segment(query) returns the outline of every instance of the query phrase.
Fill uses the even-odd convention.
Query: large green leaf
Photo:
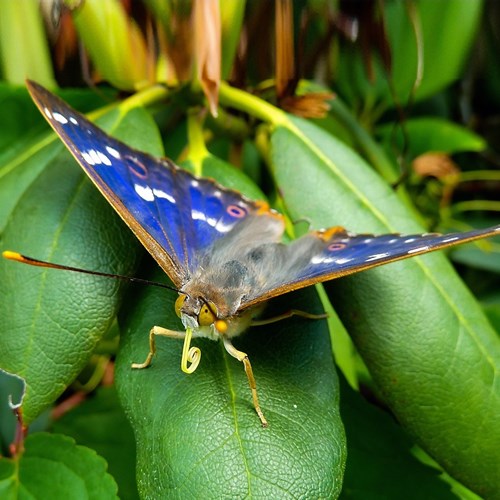
[[[131,362],[142,362],[148,351],[148,332],[154,324],[175,329],[182,328],[172,306],[177,295],[152,289],[134,291],[124,309],[124,340],[117,363],[117,382],[121,398],[135,430],[137,443],[139,488],[141,496],[154,498],[219,497],[241,498],[251,497],[307,498],[316,497],[335,498],[340,492],[345,456],[345,440],[338,407],[338,387],[326,322],[295,319],[255,329],[236,343],[237,348],[248,353],[255,373],[262,408],[271,425],[263,430],[253,408],[247,380],[241,363],[228,355],[221,344],[206,340],[195,340],[202,349],[202,362],[195,374],[188,376],[180,371],[182,342],[159,338],[158,352],[150,369],[131,370]],[[202,164],[202,172],[251,195],[260,193],[245,176],[214,157],[207,156]],[[266,316],[278,314],[293,307],[304,308],[311,312],[322,310],[314,289],[280,302],[266,311]]]
[[[150,288],[132,292],[124,308],[123,341],[117,363],[117,382],[121,398],[136,434],[139,490],[144,498],[236,498],[259,497],[282,498],[335,498],[339,495],[345,458],[345,441],[338,409],[338,386],[325,322],[296,319],[254,329],[235,343],[238,348],[248,353],[254,370],[262,408],[269,422],[267,430],[262,428],[253,407],[247,380],[241,363],[226,354],[221,343],[196,339],[195,345],[202,349],[201,365],[193,375],[185,375],[180,369],[182,341],[161,338],[157,340],[158,351],[149,369],[131,370],[130,363],[143,361],[148,351],[148,333],[153,324],[178,329],[182,326],[172,311],[176,294]],[[284,300],[265,312],[271,315],[295,306],[307,304],[310,311],[320,311],[321,307],[314,290]]]
[[[25,266],[2,259],[0,263],[0,282],[2,297],[0,304],[0,367],[25,379],[27,386],[23,408],[25,421],[29,423],[60,395],[87,362],[95,346],[110,325],[116,312],[122,285],[119,281]],[[1,242],[3,249],[12,249],[38,258],[89,269],[125,274],[130,274],[138,258],[138,243],[104,199],[93,186],[61,144],[58,148],[49,142],[49,146],[32,147],[43,168],[35,164],[33,156],[27,155],[25,160],[14,165],[2,181],[7,184],[6,191],[15,185],[15,179],[20,179],[19,187],[13,191],[14,202],[3,204],[3,218],[6,222]],[[106,119],[108,126],[123,137],[132,132],[134,144],[144,143],[144,149],[158,149],[160,143],[158,134],[149,115],[143,111],[133,110],[129,113],[112,113]],[[124,126],[126,122],[141,123],[141,134],[136,134],[133,126]],[[34,175],[30,169],[33,164],[36,170]]]
[[[432,456],[453,475],[482,495],[500,492],[500,386],[498,372],[500,361],[500,342],[474,299],[443,256],[435,254],[390,265],[331,282],[328,288],[332,302],[355,342],[388,404],[402,423]],[[302,120],[290,118],[288,122],[276,127],[272,136],[272,158],[274,173],[285,203],[293,219],[308,218],[316,228],[342,224],[355,232],[417,232],[422,230],[389,187],[351,150],[325,132]]]

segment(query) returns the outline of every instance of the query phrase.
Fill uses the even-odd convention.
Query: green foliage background
[[[293,319],[251,330],[235,344],[250,355],[269,429],[261,429],[253,410],[244,371],[217,342],[198,341],[204,355],[199,369],[189,377],[179,370],[181,343],[161,338],[153,365],[145,371],[130,370],[131,363],[144,360],[150,326],[181,327],[173,309],[176,293],[97,277],[0,262],[0,430],[1,434],[0,495],[4,498],[83,496],[90,498],[381,498],[500,498],[500,342],[500,242],[496,239],[449,253],[458,269],[442,254],[402,261],[276,299],[265,312],[271,316],[292,307],[310,312],[329,311],[329,320]],[[80,74],[52,66],[47,38],[36,3],[1,0],[0,35],[0,248],[72,266],[169,282],[45,124],[23,86],[26,75],[51,88],[64,81],[79,89],[56,90],[77,109],[94,112],[98,125],[130,146],[157,156],[166,155],[198,175],[208,176],[255,199],[267,199],[288,218],[288,239],[299,235],[307,225],[313,229],[341,225],[355,232],[386,233],[461,230],[500,224],[497,115],[500,102],[499,67],[495,57],[497,6],[476,0],[385,2],[382,9],[366,3],[363,12],[318,1],[293,2],[293,17],[309,21],[289,26],[304,67],[297,95],[334,90],[337,94],[323,118],[299,118],[280,109],[285,102],[264,79],[273,76],[271,49],[285,33],[273,30],[270,3],[220,2],[223,80],[219,90],[219,116],[204,117],[201,79],[195,74],[166,86],[144,83],[143,60],[132,49],[144,27],[131,21],[118,2],[89,2],[71,14],[96,69],[106,82],[97,93],[83,85]],[[177,49],[171,32],[188,4],[148,1],[143,6],[164,29],[172,55]],[[22,403],[22,417],[32,433],[23,441],[15,438],[16,420],[8,405],[9,395]],[[351,18],[359,21],[358,43],[353,45],[332,28]],[[426,158],[434,172],[426,177],[411,168],[415,159]],[[448,175],[437,175],[436,152],[447,157]],[[243,31],[249,41],[244,60],[236,49]],[[108,51],[110,40],[119,41],[120,53]],[[116,89],[129,91],[121,100]]]

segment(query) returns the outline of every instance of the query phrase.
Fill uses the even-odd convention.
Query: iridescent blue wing
[[[198,179],[166,159],[158,159],[133,149],[106,134],[63,101],[34,82],[28,82],[28,88],[35,102],[50,124],[94,183],[172,280],[177,287],[181,286],[197,268],[199,256],[218,239],[225,235],[251,214],[265,217],[280,217],[262,202],[254,202],[231,190],[226,189],[207,179]]]
[[[246,308],[278,295],[313,284],[355,273],[395,261],[431,252],[452,246],[500,234],[500,225],[485,229],[444,235],[432,233],[411,235],[387,234],[378,236],[366,234],[352,234],[339,227],[309,233],[288,245],[273,245],[273,260],[265,256],[258,265],[253,267],[256,277],[255,281],[263,283],[246,295],[240,308]],[[259,278],[266,276],[265,281]]]

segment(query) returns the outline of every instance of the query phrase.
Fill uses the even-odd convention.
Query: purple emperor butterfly
[[[257,321],[253,320],[267,299],[307,286],[391,262],[500,233],[500,226],[457,234],[379,235],[353,234],[340,227],[310,232],[290,244],[281,243],[285,227],[283,217],[263,202],[253,201],[208,179],[198,178],[181,169],[167,159],[158,159],[133,149],[106,134],[61,100],[33,82],[28,82],[29,91],[42,113],[93,182],[171,279],[179,294],[174,308],[185,329],[182,333],[154,325],[150,333],[150,351],[145,361],[132,367],[143,368],[149,366],[155,353],[155,335],[185,339],[181,367],[187,373],[194,372],[200,360],[200,349],[190,346],[191,337],[204,337],[222,341],[228,353],[243,363],[251,389],[255,408],[263,425],[268,425],[258,402],[255,382],[248,356],[233,346],[232,339]],[[30,263],[38,262],[7,251],[7,257]],[[303,312],[293,311],[276,319]]]

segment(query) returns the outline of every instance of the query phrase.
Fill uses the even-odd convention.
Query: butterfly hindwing
[[[199,255],[249,215],[267,210],[264,204],[247,199],[237,192],[222,187],[208,179],[198,179],[166,159],[158,159],[133,149],[106,134],[60,99],[33,82],[28,82],[28,87],[35,102],[56,132],[91,179],[170,277],[179,288],[196,268]]]
[[[380,235],[362,234],[352,234],[339,227],[321,231],[313,231],[284,247],[282,245],[275,248],[281,253],[280,266],[273,264],[276,271],[271,279],[267,280],[260,289],[256,289],[253,294],[246,297],[243,307],[247,307],[281,294],[310,285],[347,275],[399,260],[498,234],[500,236],[500,225],[490,228],[461,233],[441,234],[432,233],[411,235],[391,234]]]

